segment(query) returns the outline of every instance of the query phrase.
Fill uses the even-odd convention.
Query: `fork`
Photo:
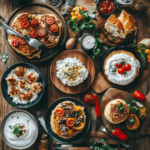
[[[102,122],[98,117],[94,122],[96,126],[96,128],[105,133],[108,134],[108,135],[119,143],[123,145],[124,147],[129,148],[129,145],[126,143],[116,138],[109,133],[106,129]]]
[[[4,28],[5,29],[7,29],[6,33],[7,32],[9,34],[16,35],[17,36],[25,39],[29,45],[37,49],[39,49],[44,45],[36,39],[28,37],[27,35],[23,36],[25,35],[22,35],[16,31],[14,30],[5,23],[3,22],[1,16],[0,19],[0,26]]]

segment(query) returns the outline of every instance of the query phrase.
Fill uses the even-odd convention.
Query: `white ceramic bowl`
[[[39,130],[38,129],[38,125],[36,120],[33,115],[26,111],[22,110],[15,110],[17,111],[13,111],[7,114],[4,118],[1,125],[1,132],[2,138],[6,144],[10,147],[11,147],[15,149],[22,149],[20,150],[25,149],[26,149],[32,146],[35,142],[38,136]],[[8,117],[13,114],[17,112],[20,112],[25,113],[30,116],[33,120],[36,126],[37,130],[36,129],[37,132],[32,142],[29,144],[25,146],[20,147],[16,146],[13,145],[8,142],[4,134],[4,127]]]
[[[132,0],[130,1],[132,2],[126,3],[125,3],[121,0],[116,0],[117,2],[124,5],[129,4],[130,4],[134,1]]]

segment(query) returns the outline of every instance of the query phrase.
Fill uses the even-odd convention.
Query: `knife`
[[[61,13],[63,16],[70,15],[70,13],[74,7],[75,5],[76,0],[66,0],[65,4],[64,5],[64,11]]]
[[[53,139],[52,138],[48,132],[45,124],[45,120],[43,114],[42,116],[41,110],[40,112],[36,106],[36,119],[40,125],[41,125],[44,130],[49,136],[49,140],[51,143]]]

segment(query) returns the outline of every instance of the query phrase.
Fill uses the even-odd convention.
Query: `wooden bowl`
[[[53,83],[56,87],[57,88],[61,91],[65,93],[71,94],[75,94],[80,93],[84,91],[90,87],[94,80],[95,76],[95,67],[93,62],[89,56],[85,53],[81,51],[77,50],[69,50],[65,51],[56,56],[52,63],[50,67],[50,77]],[[88,78],[82,83],[77,86],[73,87],[69,87],[69,86],[63,84],[60,79],[59,80],[56,76],[57,69],[56,71],[56,63],[58,60],[62,60],[66,58],[69,57],[73,58],[75,57],[81,61],[85,67],[86,68],[88,69],[88,74],[89,72]]]

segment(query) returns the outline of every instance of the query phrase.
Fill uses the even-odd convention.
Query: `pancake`
[[[86,116],[84,111],[84,107],[83,106],[79,106],[75,105],[76,104],[70,101],[66,101],[64,102],[63,102],[57,105],[53,111],[52,109],[52,115],[50,117],[50,124],[53,132],[59,136],[65,139],[69,139],[72,138],[78,134],[84,129],[86,122]],[[65,121],[62,123],[60,121],[60,117],[58,116],[56,116],[56,109],[58,108],[63,108],[63,109],[65,112],[64,117],[68,118],[67,119],[71,117],[71,118],[75,118],[75,116],[71,115],[67,116],[67,111],[75,109],[76,111],[74,112],[80,112],[80,114],[83,118],[82,122],[79,123],[79,126],[78,124],[76,128],[75,124],[73,127],[69,127],[69,128],[67,135],[62,135],[62,133],[60,129],[59,128],[61,124],[66,125],[68,127],[66,123],[66,121]],[[80,127],[82,124],[82,129],[78,130],[77,131],[77,127]],[[66,104],[66,108],[62,106],[65,106]],[[76,120],[78,120],[77,117]],[[70,132],[71,130],[71,134]]]
[[[39,36],[35,39],[37,39],[48,48],[52,48],[56,46],[57,46],[58,43],[60,39],[61,33],[61,31],[62,25],[60,21],[55,15],[51,14],[36,14],[22,13],[18,15],[17,15],[13,22],[12,23],[11,27],[18,32],[23,35],[29,35],[30,37],[30,32],[34,30],[45,29],[46,33],[46,36],[44,37],[39,37]],[[23,45],[19,43],[20,44],[16,47],[14,47],[12,46],[14,50],[21,54],[25,56],[29,59],[36,57],[40,58],[41,50],[38,50],[34,48],[27,44]],[[37,19],[39,22],[39,26],[34,27],[30,25],[29,26],[28,28],[22,28],[20,24],[20,22],[22,19],[26,19],[30,22],[29,23],[34,19]],[[55,22],[53,23],[59,26],[59,31],[55,33],[54,33],[50,30],[50,26],[48,24],[47,26],[46,20],[49,18],[53,18]],[[10,35],[8,39],[9,44],[11,45],[11,40],[15,38],[19,40],[19,37],[12,35]]]
[[[116,99],[111,101],[105,106],[104,114],[105,118],[111,123],[114,124],[118,124],[125,121],[126,120],[128,116],[130,111],[128,106],[125,101],[124,101],[120,99]],[[118,109],[118,105],[121,104],[123,108],[120,112]]]

